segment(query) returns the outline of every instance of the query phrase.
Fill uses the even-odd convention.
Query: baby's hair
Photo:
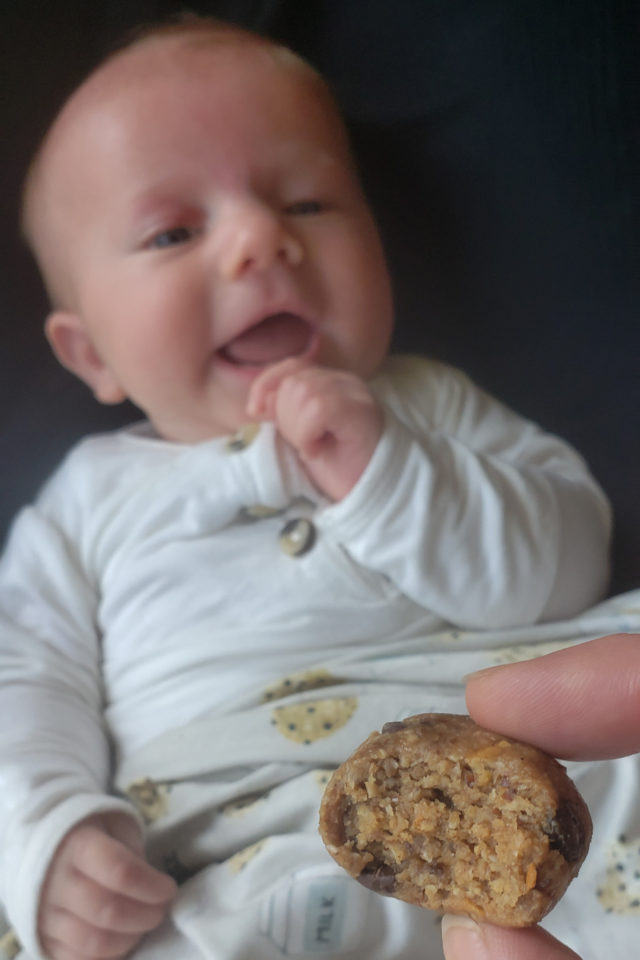
[[[214,16],[198,14],[188,11],[181,11],[170,15],[162,20],[138,25],[127,31],[98,65],[96,69],[125,52],[150,41],[183,37],[195,42],[200,39],[204,44],[214,42],[222,47],[226,44],[232,45],[244,40],[248,44],[277,52],[279,56],[300,69],[323,89],[335,103],[335,98],[325,78],[310,62],[290,48],[271,37],[235,23]]]
[[[215,37],[220,42],[244,36],[249,41],[277,47],[278,43],[267,36],[233,22],[210,15],[198,14],[188,10],[183,10],[169,15],[161,20],[138,24],[126,31],[112,46],[102,61],[105,62],[118,53],[135,46],[149,39],[186,35],[211,39]]]

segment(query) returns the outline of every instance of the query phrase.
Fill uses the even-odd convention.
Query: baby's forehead
[[[219,37],[216,32],[181,36],[152,36],[112,56],[89,76],[68,100],[52,125],[43,154],[53,154],[56,148],[76,138],[86,139],[85,134],[93,122],[110,116],[115,118],[129,111],[150,90],[164,90],[168,96],[188,83],[190,91],[207,86],[211,100],[228,97],[248,78],[253,78],[255,91],[272,91],[274,100],[283,95],[283,87],[295,92],[297,104],[313,101],[316,115],[318,109],[341,126],[342,120],[334,100],[321,76],[308,64],[288,49],[249,34],[222,31]],[[248,96],[243,103],[243,109],[251,109],[252,99]],[[185,96],[183,109],[189,111],[191,101]],[[163,123],[159,113],[158,122]]]
[[[302,91],[327,92],[325,83],[314,69],[290,50],[257,36],[232,31],[219,33],[167,36],[152,36],[112,56],[93,72],[70,99],[69,105],[75,100],[81,105],[91,107],[123,91],[128,96],[135,96],[136,88],[146,80],[181,78],[194,83],[208,83],[217,78],[223,87],[232,88],[233,79],[258,72],[263,83],[271,80],[290,83]]]
[[[288,49],[241,31],[212,32],[170,36],[151,36],[110,57],[87,77],[62,106],[43,141],[27,181],[26,202],[30,202],[30,194],[41,195],[53,180],[66,176],[76,147],[86,149],[90,142],[91,131],[106,130],[108,117],[116,119],[132,109],[149,88],[162,84],[167,91],[187,81],[191,87],[210,85],[219,92],[230,91],[246,76],[259,77],[259,84],[267,88],[270,82],[290,85],[303,99],[307,93],[340,121],[337,109],[321,77],[307,64]],[[185,111],[189,109],[189,101],[184,102]],[[159,113],[157,122],[162,125],[162,117]]]

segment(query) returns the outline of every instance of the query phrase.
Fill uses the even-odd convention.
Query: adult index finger
[[[529,742],[558,757],[581,760],[621,757],[640,751],[640,634],[621,634],[603,637],[532,660],[491,668],[468,678],[466,695],[469,712],[477,723],[506,735]]]

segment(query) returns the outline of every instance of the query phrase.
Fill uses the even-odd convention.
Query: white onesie
[[[0,898],[30,957],[39,957],[35,926],[39,889],[58,842],[77,821],[98,811],[142,809],[140,781],[171,783],[175,799],[180,779],[208,778],[206,801],[210,821],[221,806],[264,791],[294,791],[280,809],[301,810],[297,819],[263,823],[270,836],[270,866],[260,873],[263,893],[295,858],[296,871],[328,867],[312,826],[319,797],[308,795],[316,768],[335,765],[375,725],[391,718],[383,710],[430,709],[428,658],[450,627],[493,632],[479,644],[483,651],[504,629],[571,617],[598,599],[606,586],[609,505],[582,460],[568,445],[514,414],[472,384],[463,374],[438,363],[393,357],[370,385],[387,413],[383,436],[365,473],[345,499],[332,505],[311,484],[296,457],[270,423],[192,446],[163,441],[145,423],[79,443],[15,525],[0,570],[0,757]],[[248,844],[245,831],[221,847],[188,831],[187,847],[172,855],[193,889],[208,890],[206,864],[233,857]],[[450,691],[440,689],[435,706],[465,710],[460,679],[472,667],[477,643],[451,649]],[[259,959],[296,951],[280,942],[275,955],[251,940],[232,949],[227,931],[224,947],[192,956]],[[284,752],[255,754],[255,731],[268,715],[274,733],[292,723]],[[161,742],[159,757],[182,730],[186,769],[172,763],[161,777],[147,751]],[[292,719],[270,711],[300,706],[320,686],[331,690],[330,705]],[[203,717],[209,723],[206,756],[194,761],[192,734]],[[170,869],[166,843],[154,840],[157,816],[150,831],[150,855]],[[306,742],[298,730],[321,719],[325,733]],[[340,924],[349,944],[351,908],[345,905]],[[379,957],[415,956],[386,946]],[[184,943],[166,956],[192,957]],[[299,896],[322,898],[301,882]],[[296,934],[298,946],[312,943],[304,932]],[[229,775],[229,748],[239,769]],[[317,745],[334,741],[326,757]],[[255,863],[250,897],[256,897]],[[150,957],[160,957],[157,937]]]

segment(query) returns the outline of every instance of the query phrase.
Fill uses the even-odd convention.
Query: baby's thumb
[[[560,943],[539,927],[517,929],[478,924],[466,917],[446,915],[443,919],[442,926],[443,946],[446,960],[581,960],[576,953]]]
[[[144,856],[144,847],[141,829],[134,818],[122,813],[107,814],[104,818],[104,824],[110,836],[121,843],[133,852],[141,856]]]

